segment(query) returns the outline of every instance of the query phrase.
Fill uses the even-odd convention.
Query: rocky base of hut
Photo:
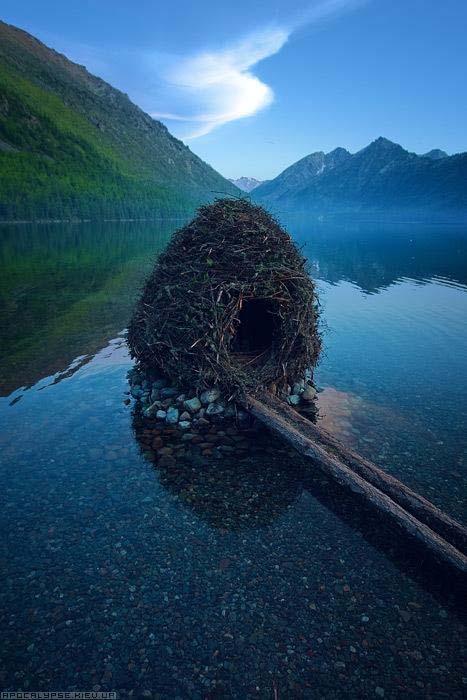
[[[159,460],[170,462],[177,456],[182,456],[182,450],[189,445],[198,446],[202,456],[216,458],[232,454],[245,454],[249,448],[251,436],[258,430],[259,426],[255,418],[239,404],[223,395],[216,386],[202,392],[188,391],[174,385],[166,377],[151,375],[136,367],[129,371],[128,376],[131,396],[136,400],[141,428],[147,439],[143,440],[157,456]],[[316,400],[316,390],[308,377],[288,388],[283,397],[284,401],[308,418],[314,421],[317,415]]]

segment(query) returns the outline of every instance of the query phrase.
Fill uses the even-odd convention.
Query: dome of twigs
[[[187,387],[202,389],[216,385],[233,393],[267,388],[275,393],[284,389],[287,384],[300,379],[316,364],[320,348],[317,326],[317,302],[314,285],[307,273],[304,259],[289,236],[265,210],[243,199],[222,199],[200,209],[195,219],[175,233],[164,253],[160,256],[137,304],[128,332],[128,341],[132,354],[144,368],[161,370],[165,375]]]

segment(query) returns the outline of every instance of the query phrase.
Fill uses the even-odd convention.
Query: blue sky
[[[137,104],[166,123],[172,133],[185,141],[191,149],[227,177],[251,176],[268,179],[308,153],[343,146],[354,152],[382,135],[417,153],[438,147],[452,153],[467,150],[467,2],[463,0],[270,0],[238,0],[234,3],[210,0],[168,2],[115,0],[2,0],[2,19],[23,28],[127,93]]]

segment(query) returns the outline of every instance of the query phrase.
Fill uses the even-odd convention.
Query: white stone
[[[202,392],[200,398],[202,405],[207,405],[211,403],[216,401],[220,396],[220,392],[218,388],[213,388]]]

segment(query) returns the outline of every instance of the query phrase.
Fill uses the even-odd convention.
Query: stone
[[[316,391],[313,386],[307,385],[303,392],[301,396],[302,400],[309,402],[313,401],[316,396]]]
[[[152,384],[152,388],[155,389],[162,389],[162,388],[167,386],[168,383],[166,379],[162,378],[155,380]]]
[[[200,400],[203,405],[207,405],[211,403],[216,402],[220,397],[220,392],[218,388],[212,388],[201,393]]]
[[[190,428],[191,424],[191,421],[184,420],[180,420],[179,425],[179,426],[182,430],[186,430]]]
[[[192,398],[184,401],[184,407],[191,413],[195,413],[200,410],[202,406],[201,402],[198,397],[194,397]]]
[[[158,411],[160,406],[159,402],[155,402],[149,406],[145,409],[144,409],[143,413],[145,417],[150,418],[156,415],[157,411]]]
[[[413,614],[405,610],[400,610],[398,611],[400,616],[404,622],[407,622],[411,619],[412,615]]]
[[[225,445],[223,444],[218,447],[218,448],[220,451],[226,454],[232,453],[235,451],[233,447],[229,445]]]
[[[299,395],[303,393],[305,389],[305,384],[304,380],[303,380],[293,384],[292,390],[292,394],[297,394]]]
[[[223,405],[217,402],[214,401],[208,405],[206,411],[206,415],[211,416],[222,414],[225,410]]]
[[[172,455],[164,455],[162,456],[161,456],[158,463],[160,467],[169,467],[173,466],[177,463]]]
[[[177,424],[179,417],[179,410],[175,407],[172,406],[167,410],[166,415],[166,421],[169,425],[173,425]]]
[[[176,397],[176,402],[180,405],[184,404],[185,398],[186,400],[186,396],[185,394],[181,394]]]
[[[385,693],[384,689],[382,687],[378,686],[375,689],[375,694],[379,697],[384,697]]]
[[[160,392],[159,389],[156,388],[156,389],[153,388],[150,395],[152,403],[153,402],[159,400],[160,396]]]
[[[288,396],[287,400],[290,405],[294,406],[299,405],[300,401],[301,400],[299,395],[297,394],[292,394]]]
[[[131,392],[130,392],[133,397],[137,399],[141,397],[143,393],[143,389],[139,385],[135,385],[131,388]]]
[[[163,399],[172,398],[176,397],[178,394],[178,389],[171,387],[166,387],[161,389],[160,394],[160,395]]]
[[[158,450],[158,453],[160,456],[165,455],[170,455],[173,453],[173,449],[170,447],[163,447]]]
[[[185,411],[181,413],[179,420],[182,421],[190,421],[191,419],[191,415],[189,412]]]
[[[156,418],[161,420],[165,420],[166,418],[166,411],[159,409],[156,414]]]
[[[128,371],[127,376],[131,384],[137,384],[141,382],[142,378],[140,374],[136,368],[133,368]]]

